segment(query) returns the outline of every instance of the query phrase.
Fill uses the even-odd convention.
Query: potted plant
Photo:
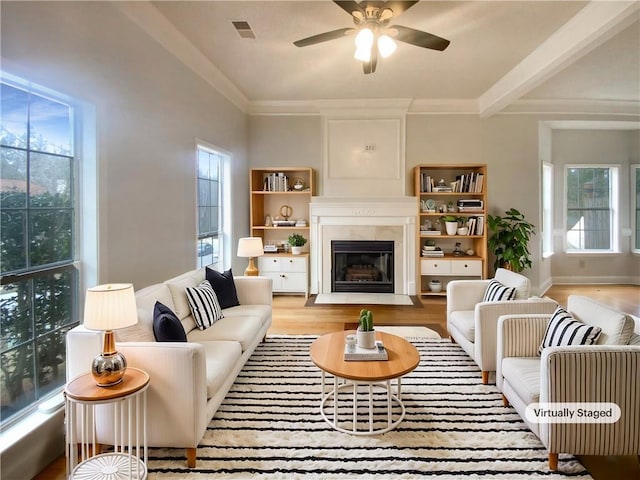
[[[375,348],[375,333],[373,319],[373,313],[369,310],[363,309],[360,311],[359,324],[356,334],[357,334],[357,343],[359,347],[366,349],[371,349]]]
[[[442,217],[441,216],[441,220],[445,222],[445,228],[447,235],[456,235],[459,221],[460,221],[460,217],[453,215],[446,215]]]
[[[288,236],[288,242],[291,247],[292,253],[293,255],[302,253],[302,247],[306,244],[307,240],[305,237],[300,234],[295,233]]]
[[[488,245],[495,255],[494,270],[501,267],[511,270],[515,272],[520,272],[532,266],[528,244],[532,235],[535,234],[535,226],[525,220],[524,215],[514,208],[505,211],[505,216],[493,216],[489,214],[487,218],[488,227],[493,233],[488,240]]]

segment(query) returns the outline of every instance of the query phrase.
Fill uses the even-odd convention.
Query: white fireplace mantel
[[[311,293],[331,293],[331,240],[393,240],[395,248],[395,264],[394,279],[396,294],[415,295],[416,289],[416,250],[415,246],[416,232],[416,217],[418,210],[416,197],[369,197],[365,198],[329,197],[312,197],[310,205],[310,253]]]

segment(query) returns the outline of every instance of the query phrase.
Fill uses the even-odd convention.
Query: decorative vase
[[[456,235],[458,227],[458,223],[456,222],[445,222],[445,227],[447,235]]]
[[[442,287],[442,285],[440,281],[438,280],[431,280],[429,283],[429,287],[430,291],[436,293],[441,291]]]
[[[298,255],[302,253],[303,247],[301,246],[291,246],[291,253],[294,255]]]
[[[369,331],[361,331],[359,328],[356,332],[357,336],[357,343],[360,348],[369,349],[375,349],[375,343],[376,339],[375,334],[375,330]]]

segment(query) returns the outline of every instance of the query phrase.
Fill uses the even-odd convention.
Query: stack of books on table
[[[375,349],[365,349],[358,346],[357,344],[352,346],[345,344],[344,359],[346,361],[375,361],[388,360],[388,355],[382,341],[377,340]]]

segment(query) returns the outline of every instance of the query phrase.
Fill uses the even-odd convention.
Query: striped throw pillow
[[[491,280],[485,293],[482,302],[493,302],[500,301],[511,300],[515,299],[516,293],[516,287],[508,287],[502,284],[496,280]]]
[[[545,347],[575,345],[593,345],[597,340],[601,332],[599,327],[588,325],[576,320],[565,310],[561,307],[558,307],[553,314],[547,326],[543,340],[539,348],[539,355]]]
[[[195,322],[200,330],[204,330],[210,327],[217,321],[224,317],[216,295],[210,283],[205,280],[197,287],[187,287],[186,290],[187,299]]]

